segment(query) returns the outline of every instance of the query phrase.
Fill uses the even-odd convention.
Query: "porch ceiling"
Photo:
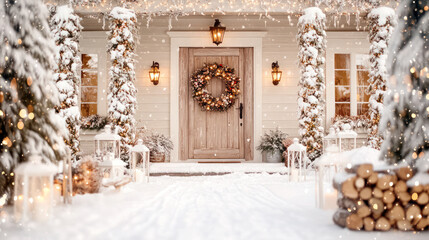
[[[216,14],[238,14],[236,13],[247,14],[253,13],[268,15],[279,13],[294,14],[300,14],[304,8],[315,6],[319,6],[325,13],[349,13],[358,14],[366,11],[370,6],[369,2],[374,2],[374,0],[73,0],[76,11],[82,14],[89,13],[106,13],[116,6],[124,6],[123,2],[127,2],[128,7],[134,9],[138,14],[147,15],[164,15],[177,16],[201,14],[203,15]],[[398,0],[379,0],[380,5],[384,5],[396,7]],[[49,4],[68,4],[71,0],[44,0]]]
[[[227,31],[231,31],[243,30],[241,29],[229,29],[230,24],[239,21],[241,21],[246,31],[260,31],[268,27],[289,26],[296,26],[298,20],[298,16],[290,16],[286,14],[275,13],[270,20],[265,17],[260,18],[259,15],[236,16],[238,14],[230,14],[222,15],[216,14],[204,17],[200,15],[194,16],[181,16],[171,21],[168,16],[159,16],[152,18],[148,25],[148,19],[141,16],[138,20],[139,28],[154,27],[168,27],[170,23],[172,27],[170,30],[174,31],[207,30],[208,32],[208,27],[213,24],[215,18],[220,18],[223,24],[227,27]],[[349,17],[343,16],[339,18],[336,18],[332,15],[328,15],[327,20],[327,31],[357,31],[357,25],[361,26],[359,30],[364,30],[364,28],[367,24],[365,19],[360,18],[358,25],[354,14]],[[81,12],[82,21],[81,23],[85,31],[108,31],[108,19],[101,15],[88,13],[82,14]],[[203,29],[194,27],[189,29],[189,25],[193,25],[197,20],[202,25],[207,26]]]

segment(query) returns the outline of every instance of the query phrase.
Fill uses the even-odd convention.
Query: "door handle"
[[[240,108],[239,106],[240,112],[240,119],[243,119],[243,105],[244,104],[240,103]]]

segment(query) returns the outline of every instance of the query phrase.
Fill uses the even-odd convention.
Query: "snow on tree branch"
[[[369,29],[369,39],[371,44],[370,49],[370,61],[371,65],[370,67],[368,93],[371,95],[369,101],[369,116],[370,118],[368,122],[368,145],[373,148],[380,149],[383,138],[378,132],[378,126],[381,113],[383,109],[383,100],[386,89],[386,84],[388,76],[386,65],[387,51],[388,43],[392,34],[394,27],[396,24],[396,16],[395,12],[392,8],[384,7],[374,8],[368,15]]]
[[[300,87],[298,96],[299,133],[301,137],[302,144],[306,146],[308,156],[312,161],[322,154],[322,140],[324,130],[322,126],[322,114],[324,106],[323,92],[325,88],[323,65],[325,61],[324,54],[326,46],[326,37],[325,28],[326,16],[320,9],[316,7],[304,9],[304,14],[299,18],[298,27],[298,33],[297,37],[299,49],[298,57],[301,70],[301,78],[299,82]]]
[[[72,160],[76,160],[76,154],[80,151],[79,146],[80,112],[78,104],[79,89],[80,83],[80,74],[79,70],[81,63],[79,52],[79,39],[82,28],[80,24],[80,17],[74,13],[73,9],[66,5],[57,7],[55,14],[52,17],[50,23],[54,39],[57,46],[55,58],[56,62],[53,78],[59,91],[60,101],[60,105],[56,107],[56,110],[65,121],[68,131],[66,142],[71,150],[72,156]]]
[[[134,61],[135,40],[134,38],[136,30],[136,16],[133,11],[125,8],[117,7],[110,12],[111,23],[110,28],[108,49],[111,56],[112,65],[109,72],[110,76],[109,89],[110,91],[108,97],[109,104],[108,113],[112,123],[120,129],[118,133],[121,137],[122,144],[121,149],[122,155],[124,159],[128,159],[129,148],[133,143],[135,135],[135,121],[134,117],[136,106],[136,89],[134,85],[135,78]]]
[[[55,113],[54,106],[59,104],[57,89],[52,79],[52,74],[51,70],[54,65],[55,45],[52,39],[48,22],[49,12],[41,0],[20,0],[18,1],[1,1],[0,6],[0,38],[2,42],[0,46],[0,75],[0,138],[2,142],[0,149],[0,171],[6,173],[0,175],[0,197],[5,193],[11,195],[13,188],[13,177],[9,177],[15,166],[27,161],[30,155],[38,155],[46,162],[56,162],[63,159],[66,155],[66,149],[64,141],[66,130],[64,124],[59,115]]]
[[[416,159],[424,159],[428,162],[429,152],[429,122],[428,118],[429,102],[429,12],[424,10],[427,6],[427,1],[421,1],[405,0],[398,6],[398,24],[393,33],[389,46],[389,52],[387,60],[387,68],[390,76],[384,101],[384,108],[380,122],[380,131],[385,131],[385,139],[381,148],[382,158],[386,158],[391,163],[399,162],[404,160],[410,163],[414,163]]]

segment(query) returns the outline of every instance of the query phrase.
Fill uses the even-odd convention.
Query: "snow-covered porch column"
[[[298,57],[301,70],[301,78],[299,82],[298,104],[299,126],[299,133],[301,137],[302,144],[306,146],[308,156],[312,161],[322,154],[322,149],[324,130],[322,125],[323,121],[323,115],[324,105],[323,92],[325,88],[325,84],[323,66],[325,62],[324,54],[326,46],[326,37],[325,28],[326,16],[319,8],[315,7],[304,9],[304,14],[299,18],[298,27],[298,33],[297,40],[299,47]]]
[[[387,51],[388,43],[393,31],[393,29],[396,24],[396,17],[394,9],[386,7],[379,7],[371,10],[368,15],[369,25],[369,39],[371,44],[370,49],[370,74],[368,92],[371,95],[369,101],[369,109],[370,119],[368,129],[368,146],[379,150],[384,137],[378,133],[378,126],[383,108],[383,100],[386,89],[386,83],[388,76],[386,65]]]
[[[67,136],[65,140],[71,151],[72,161],[76,161],[76,156],[80,149],[79,133],[80,129],[80,110],[78,104],[79,98],[80,74],[79,70],[81,63],[79,52],[79,40],[82,29],[79,16],[75,14],[73,9],[67,5],[56,7],[55,12],[50,21],[53,37],[57,46],[55,57],[56,63],[54,69],[54,73],[53,77],[59,92],[60,104],[55,108],[65,122],[68,130]]]
[[[134,36],[136,31],[136,26],[137,19],[133,10],[120,7],[115,7],[110,13],[111,23],[109,37],[109,45],[108,50],[111,56],[112,65],[109,72],[110,76],[108,102],[108,114],[114,126],[118,128],[118,133],[121,138],[121,158],[127,160],[129,156],[129,148],[134,145],[135,131],[135,121],[134,116],[136,108],[136,89],[134,85],[135,79],[134,60],[135,40]]]

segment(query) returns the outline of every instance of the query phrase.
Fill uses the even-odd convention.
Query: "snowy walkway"
[[[249,175],[238,173],[230,175],[205,177],[154,177],[151,184],[130,184],[119,194],[109,191],[102,194],[77,196],[71,208],[56,208],[56,219],[50,223],[17,228],[9,224],[10,218],[0,225],[2,239],[196,239],[338,239],[429,239],[429,233],[419,234],[397,232],[379,233],[354,232],[339,228],[333,224],[331,219],[333,211],[319,210],[314,207],[314,182],[298,183],[288,183],[287,176],[262,174]]]

